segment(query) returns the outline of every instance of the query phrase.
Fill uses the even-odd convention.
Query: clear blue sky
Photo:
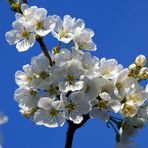
[[[93,53],[99,57],[115,58],[126,67],[131,63],[138,54],[145,54],[148,58],[148,0],[29,0],[30,5],[36,5],[40,7],[44,7],[48,10],[49,14],[57,14],[62,17],[66,14],[70,14],[71,16],[84,19],[86,23],[86,26],[91,28],[95,31],[95,35],[94,39],[98,46],[98,51]],[[24,53],[19,53],[14,46],[9,46],[4,37],[5,32],[11,29],[11,24],[14,19],[14,13],[9,10],[9,7],[5,0],[0,0],[0,71],[0,109],[9,116],[9,122],[3,126],[3,130],[5,138],[4,148],[64,148],[65,140],[65,134],[67,127],[66,123],[62,128],[51,129],[41,126],[37,126],[32,122],[22,117],[19,111],[18,104],[13,99],[13,95],[14,91],[17,87],[14,80],[15,71],[19,70],[24,65],[30,62],[31,57],[40,53],[40,49],[37,43],[35,45],[32,49]],[[90,120],[87,124],[76,133],[74,140],[73,148],[113,148],[115,140],[114,131],[111,129],[106,128],[105,124],[98,120]],[[141,130],[135,140],[139,146],[138,148],[144,148],[148,147],[148,125],[142,130]],[[55,46],[49,36],[45,37],[48,42],[48,47]]]

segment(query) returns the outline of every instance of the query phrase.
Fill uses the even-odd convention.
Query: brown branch
[[[86,123],[89,118],[89,115],[85,115],[83,121],[79,124],[75,124],[71,121],[69,120],[67,120],[68,126],[68,128],[66,136],[66,141],[65,148],[72,148],[73,138],[76,130],[81,127]]]
[[[45,55],[49,60],[50,66],[53,66],[53,62],[48,52],[48,50],[44,42],[43,43],[43,39],[40,37],[39,37],[36,39],[40,46],[42,50]]]
[[[28,4],[28,1],[27,0],[23,0],[23,4],[24,3]]]

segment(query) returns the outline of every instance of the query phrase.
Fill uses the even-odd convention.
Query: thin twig
[[[119,121],[122,121],[122,119],[112,116],[110,116],[111,119],[115,119]]]
[[[42,50],[45,55],[49,60],[50,64],[50,66],[53,66],[53,62],[51,57],[50,56],[48,52],[48,50],[44,42],[43,43],[43,39],[40,37],[39,37],[36,39],[40,46]]]
[[[119,134],[113,123],[110,121],[108,121],[107,124],[110,124],[116,133],[116,135],[120,135]]]
[[[66,44],[65,48],[69,48],[68,47],[73,41],[72,39],[70,42]]]

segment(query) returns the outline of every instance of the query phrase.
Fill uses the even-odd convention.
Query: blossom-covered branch
[[[45,55],[49,59],[51,67],[53,64],[52,60],[49,54],[45,44],[43,41],[42,37],[48,34],[52,29],[54,25],[53,21],[48,19],[50,19],[51,18],[46,18],[47,12],[45,9],[41,8],[37,9],[34,15],[30,9],[26,15],[26,11],[24,11],[28,8],[27,1],[28,0],[24,0],[25,5],[24,3],[20,8],[20,4],[15,3],[18,10],[18,11],[16,14],[16,20],[13,24],[14,29],[9,32],[6,33],[6,37],[8,42],[11,44],[15,44],[17,43],[16,47],[20,53],[27,50],[34,45],[36,39],[40,45],[41,48]],[[11,38],[14,34],[16,35],[17,39],[16,38],[13,42]],[[32,21],[28,22],[26,18],[31,19],[32,17]],[[10,4],[13,5],[13,2]],[[14,10],[13,8],[12,10]]]
[[[148,78],[148,68],[146,67],[147,61],[146,57],[140,54],[128,68],[125,68],[114,59],[99,58],[91,55],[90,51],[95,51],[97,47],[92,38],[94,34],[93,30],[85,27],[84,20],[73,18],[66,14],[63,19],[56,15],[47,16],[47,10],[43,8],[39,8],[35,6],[30,7],[26,4],[21,4],[21,13],[16,13],[16,19],[12,25],[14,29],[6,33],[6,40],[12,45],[16,44],[17,51],[26,51],[32,47],[37,39],[43,51],[39,56],[34,56],[31,60],[31,64],[23,65],[23,71],[17,71],[15,77],[19,88],[15,90],[14,99],[18,102],[21,112],[25,117],[30,118],[37,124],[52,128],[55,127],[63,126],[66,120],[69,125],[69,128],[67,134],[67,139],[66,148],[71,147],[74,133],[79,128],[89,119],[93,119],[98,118],[106,123],[115,130],[117,143],[115,148],[127,148],[131,143],[130,138],[135,134],[137,130],[143,127],[148,121],[148,106],[146,105],[148,98],[148,84],[145,88],[141,86],[139,82]],[[56,47],[50,55],[41,37],[48,35],[49,33],[58,40]],[[119,120],[116,116],[116,113],[120,118]],[[64,48],[61,47],[65,44]]]

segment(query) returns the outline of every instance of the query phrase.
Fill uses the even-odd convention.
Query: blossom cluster
[[[72,18],[71,16],[67,15],[64,16],[63,21],[59,16],[55,15],[51,16],[47,16],[47,10],[43,8],[39,8],[35,6],[30,7],[26,4],[22,4],[21,7],[21,13],[16,13],[15,18],[16,16],[16,21],[13,22],[12,26],[14,29],[6,33],[6,38],[10,45],[12,45],[16,44],[16,47],[20,53],[27,50],[34,45],[35,41],[35,39],[41,36],[43,37],[49,33],[53,33],[51,34],[60,41],[64,43],[68,43],[72,41],[73,41],[76,47],[80,49],[95,50],[96,50],[96,46],[94,42],[93,43],[92,38],[94,35],[94,31],[88,28],[85,28],[85,24],[83,20],[79,19]]]
[[[6,39],[11,44],[16,44],[17,51],[25,51],[32,47],[36,39],[44,36],[50,33],[60,42],[60,45],[53,49],[50,54],[53,64],[52,66],[49,60],[43,52],[39,55],[32,58],[31,63],[23,66],[23,71],[17,71],[15,76],[16,82],[19,87],[15,92],[14,97],[18,103],[20,108],[20,112],[27,118],[31,118],[33,120],[39,125],[43,125],[49,127],[54,127],[63,126],[66,120],[70,120],[75,124],[80,124],[83,120],[85,115],[88,115],[90,119],[98,118],[108,124],[112,122],[117,126],[117,143],[116,147],[121,148],[121,146],[125,148],[129,145],[131,145],[130,137],[134,135],[138,129],[142,128],[148,120],[148,108],[147,104],[148,94],[148,85],[144,89],[139,83],[139,82],[148,78],[148,69],[146,66],[147,61],[145,55],[139,55],[136,59],[134,63],[127,68],[125,68],[114,59],[108,59],[104,58],[100,59],[95,56],[92,56],[90,52],[83,51],[83,49],[91,51],[96,49],[96,45],[92,39],[94,33],[91,29],[85,28],[85,24],[83,20],[73,18],[68,15],[64,16],[63,20],[58,16],[55,15],[51,16],[47,16],[47,11],[43,8],[39,8],[35,6],[30,7],[24,3],[21,7],[21,13],[16,13],[16,20],[13,24],[14,29],[6,33]],[[61,43],[67,45],[61,48]],[[116,118],[116,114],[121,117],[120,119]]]

